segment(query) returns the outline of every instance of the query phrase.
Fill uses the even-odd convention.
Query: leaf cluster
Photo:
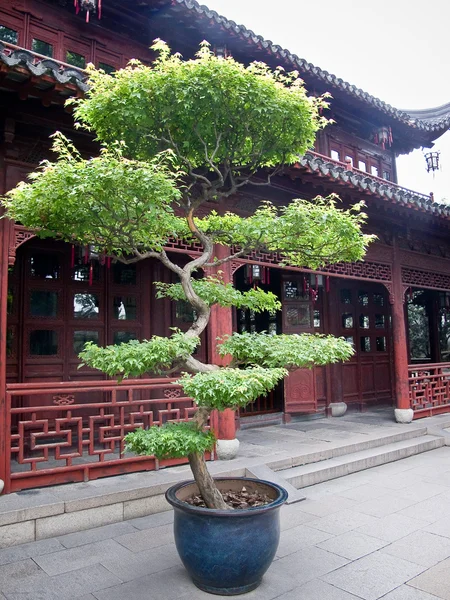
[[[247,308],[256,312],[268,311],[272,314],[281,309],[281,303],[275,294],[271,292],[267,292],[257,287],[244,292],[239,291],[230,283],[225,283],[220,277],[214,276],[208,276],[201,279],[191,281],[195,293],[209,306],[216,304],[225,307]],[[169,283],[155,282],[158,298],[170,297],[173,300],[187,300],[181,283]]]
[[[186,373],[177,381],[183,388],[186,394],[194,399],[198,406],[222,411],[228,408],[236,409],[244,406],[256,400],[259,396],[266,395],[281,380],[288,374],[285,368],[264,368],[256,366],[245,369],[225,368],[214,371],[192,375]]]
[[[342,338],[335,337],[330,335],[308,334],[271,335],[264,333],[234,333],[230,336],[224,336],[218,346],[218,351],[221,357],[229,355],[233,358],[232,365],[247,365],[256,364],[266,368],[278,368],[282,367],[289,369],[304,367],[311,368],[315,365],[325,365],[349,359],[354,353],[353,346]]]
[[[126,451],[131,451],[139,455],[155,456],[159,459],[170,458],[182,458],[194,453],[202,454],[213,449],[216,440],[212,430],[198,430],[193,423],[183,422],[178,423],[167,423],[159,427],[153,426],[145,430],[141,428],[127,434],[124,439],[126,443]]]
[[[133,340],[123,344],[100,347],[91,342],[86,343],[84,349],[79,355],[82,361],[80,367],[86,365],[99,370],[112,377],[117,377],[121,379],[129,377],[136,377],[148,372],[157,374],[169,369],[173,363],[187,359],[195,350],[200,341],[198,337],[188,337],[179,331],[168,337],[153,336],[150,340],[137,341]]]

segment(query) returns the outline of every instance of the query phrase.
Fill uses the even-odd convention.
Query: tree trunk
[[[207,469],[203,454],[193,453],[188,456],[191,469],[200,492],[208,508],[224,510],[230,509],[230,507],[225,503],[221,493],[217,488],[213,479]]]

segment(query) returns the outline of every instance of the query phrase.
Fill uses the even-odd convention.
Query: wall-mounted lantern
[[[99,19],[101,18],[102,0],[74,0],[75,10],[77,15],[81,11],[86,12],[86,22],[89,22],[90,13],[97,13]]]
[[[439,159],[440,153],[439,151],[435,151],[433,152],[426,153],[425,152],[424,157],[426,161],[427,168],[427,172],[434,171],[432,172],[439,170]]]
[[[391,148],[393,141],[392,131],[390,127],[385,126],[381,126],[374,132],[373,139],[374,143],[381,146],[384,151],[387,146]]]

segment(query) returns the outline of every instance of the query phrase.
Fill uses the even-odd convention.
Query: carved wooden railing
[[[122,382],[106,381],[21,384],[8,384],[7,389],[7,422],[5,491],[10,492],[39,486],[88,480],[110,475],[145,470],[155,470],[162,467],[181,463],[185,460],[158,460],[154,457],[138,457],[125,452],[123,438],[128,432],[140,427],[190,420],[195,410],[194,402],[183,394],[181,387],[172,379],[155,379],[127,380]],[[211,417],[210,426],[217,430],[217,415]]]
[[[446,412],[450,412],[450,362],[445,363],[425,364],[410,365],[408,368],[409,372],[409,389],[411,408],[414,410],[415,416],[427,416]]]

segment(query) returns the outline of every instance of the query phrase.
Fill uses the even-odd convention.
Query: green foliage
[[[299,199],[292,200],[287,206],[278,208],[269,202],[264,203],[252,216],[244,218],[231,213],[220,215],[214,212],[198,221],[198,226],[210,235],[217,242],[225,244],[233,243],[249,250],[257,248],[280,252],[283,259],[283,264],[314,269],[337,262],[353,262],[362,259],[369,243],[374,240],[375,236],[361,234],[361,227],[367,220],[366,214],[360,211],[365,205],[361,202],[346,210],[338,209],[339,197],[333,194],[326,198],[318,196],[311,201]]]
[[[326,104],[322,98],[308,98],[297,73],[285,74],[281,68],[271,71],[264,63],[254,63],[246,67],[230,57],[225,59],[216,57],[204,41],[195,59],[186,61],[178,54],[172,54],[164,42],[158,41],[152,46],[159,56],[150,67],[135,60],[131,61],[128,67],[116,72],[114,78],[92,68],[89,81],[90,89],[86,98],[74,100],[76,118],[86,127],[94,130],[101,141],[108,144],[118,139],[124,140],[131,156],[145,160],[162,150],[170,148],[181,159],[181,164],[187,171],[198,168],[213,170],[211,163],[253,168],[294,162],[313,144],[316,131],[327,121],[318,116],[318,109]]]
[[[281,308],[281,304],[276,295],[271,292],[266,292],[259,288],[249,290],[245,292],[241,292],[235,289],[231,283],[226,283],[219,277],[213,276],[209,276],[202,279],[196,280],[192,280],[192,286],[196,294],[208,305],[218,304],[224,307],[230,307],[245,308],[250,309],[256,312],[268,311],[274,313]],[[174,300],[187,300],[186,296],[180,283],[170,284],[159,282],[155,282],[158,298],[168,297]]]
[[[176,362],[188,358],[195,350],[200,341],[197,337],[188,337],[179,331],[169,337],[154,336],[149,340],[140,341],[134,340],[118,345],[112,345],[102,348],[91,342],[87,342],[84,349],[79,356],[83,362],[80,366],[86,365],[99,370],[112,377],[117,377],[121,379],[132,376],[136,377],[144,373],[150,372],[156,374],[168,369]]]
[[[250,367],[244,370],[231,368],[225,368],[214,371],[193,375],[185,374],[178,382],[183,388],[186,394],[194,399],[199,406],[222,411],[228,408],[234,409],[245,406],[254,401],[260,396],[265,395],[282,379],[288,374],[285,368],[279,368]]]
[[[40,169],[29,177],[30,183],[21,183],[7,194],[3,202],[8,211],[9,217],[32,229],[36,229],[40,237],[58,237],[66,241],[84,244],[95,244],[98,250],[119,255],[131,254],[135,250],[161,249],[165,241],[186,226],[184,220],[174,216],[173,205],[180,197],[177,173],[173,171],[170,153],[161,154],[146,162],[141,162],[124,158],[122,145],[116,144],[102,150],[99,157],[84,160],[70,142],[59,132],[54,137],[53,149],[59,155],[55,163],[44,161]]]
[[[291,368],[306,367],[311,368],[315,365],[323,365],[348,360],[354,353],[353,346],[342,338],[337,338],[332,336],[313,334],[270,335],[266,333],[234,333],[230,336],[225,336],[218,346],[218,351],[221,356],[232,355],[234,364],[239,364],[243,365],[256,364],[266,368],[273,368],[280,367]]]
[[[193,453],[202,454],[213,449],[216,440],[211,430],[198,431],[193,423],[180,422],[178,423],[167,423],[160,427],[153,426],[146,430],[140,428],[133,432],[129,433],[125,436],[126,447],[126,451],[131,451],[139,455],[155,456],[160,459],[169,458],[181,458]]]

